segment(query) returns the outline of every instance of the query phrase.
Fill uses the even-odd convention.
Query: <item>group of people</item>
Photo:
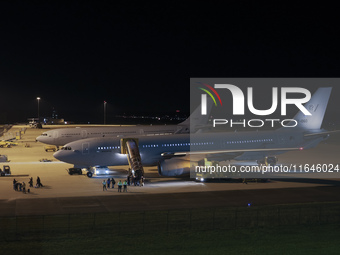
[[[139,171],[135,173],[135,170],[129,168],[128,172],[127,183],[128,186],[132,185],[137,186],[144,186],[144,177],[142,174],[140,177],[140,171]]]
[[[103,192],[105,189],[106,191],[108,187],[109,189],[111,185],[112,189],[114,189],[114,184],[115,186],[116,182],[114,178],[109,179],[111,178],[106,179],[108,180],[103,180],[102,185],[103,183]]]
[[[113,177],[111,180],[109,177],[106,181],[105,178],[102,183],[103,187],[103,191],[107,190],[107,188],[110,188],[110,184],[112,184],[112,188],[114,188],[115,183],[116,183]],[[122,186],[124,186],[124,188],[123,192],[127,192],[127,181],[125,180],[123,184],[121,180],[118,183],[118,192],[122,192]]]
[[[127,186],[130,186],[131,182],[130,181],[130,177],[129,175],[126,181],[125,179],[122,183],[122,180],[119,180],[118,185],[117,183],[118,188],[118,192],[122,192],[122,188],[123,188],[123,192],[127,192]],[[104,191],[111,187],[110,186],[110,184],[113,190],[116,183],[114,178],[109,178],[106,180],[104,179],[102,183],[103,187],[103,191]],[[142,176],[140,180],[135,182],[134,183],[135,186],[144,186],[144,177]]]
[[[103,187],[103,191],[107,190],[107,188],[110,188],[110,184],[112,185],[112,189],[114,189],[114,186],[116,183],[114,179],[115,178],[109,178],[106,180],[104,179],[102,183]],[[124,186],[124,188],[123,192],[127,192],[127,182],[126,180],[122,183],[121,179],[118,183],[118,192],[122,192],[122,186]]]
[[[133,174],[129,174],[131,175],[128,175],[127,180],[127,184],[128,186],[132,185],[137,186],[144,186],[144,178],[145,177],[141,176],[140,180],[137,180]]]
[[[19,191],[25,193],[30,192],[30,188],[34,187],[33,186],[33,179],[34,178],[30,177],[28,182],[29,186],[26,190],[26,183],[24,182],[18,182],[15,178],[13,181],[13,188],[15,191]],[[39,176],[38,175],[36,182],[35,188],[38,188],[43,187],[43,184],[42,184]]]

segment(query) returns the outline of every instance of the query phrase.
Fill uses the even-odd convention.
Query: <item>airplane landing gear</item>
[[[266,157],[262,159],[257,161],[257,162],[260,166],[262,164],[267,166],[269,165],[273,166],[276,165],[276,164],[278,161],[277,157],[273,156],[269,157]]]

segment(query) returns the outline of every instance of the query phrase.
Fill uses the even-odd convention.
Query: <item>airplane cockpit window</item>
[[[43,134],[40,135],[42,136],[48,136],[48,134],[47,133],[43,133]]]
[[[68,146],[65,147],[64,145],[61,149],[62,150],[72,150],[72,148]]]

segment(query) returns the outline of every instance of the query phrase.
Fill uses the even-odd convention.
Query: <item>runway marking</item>
[[[41,162],[37,161],[39,162],[1,162],[1,163],[10,165],[23,164],[67,164],[64,162],[59,161],[55,162]]]

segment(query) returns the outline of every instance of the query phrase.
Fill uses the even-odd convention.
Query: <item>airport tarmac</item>
[[[103,191],[101,182],[109,177],[107,176],[89,178],[84,175],[69,175],[66,170],[73,166],[53,159],[53,152],[45,152],[43,143],[35,142],[35,138],[48,128],[53,128],[57,126],[44,126],[44,129],[32,129],[27,126],[14,126],[7,132],[15,132],[23,127],[27,127],[26,133],[18,141],[18,145],[11,148],[0,148],[0,154],[6,154],[11,162],[1,162],[0,167],[8,164],[11,168],[12,176],[0,177],[0,215],[11,215],[52,214],[141,210],[169,209],[182,208],[192,208],[202,206],[241,206],[254,201],[257,205],[276,203],[331,201],[340,201],[340,182],[332,179],[327,180],[308,180],[302,179],[282,180],[278,179],[265,183],[250,182],[246,185],[238,182],[228,182],[222,181],[218,182],[198,183],[187,178],[170,178],[158,177],[157,167],[145,167],[146,184],[142,187],[128,186],[128,193],[117,193],[117,187]],[[280,156],[280,161],[298,162],[303,157],[311,157],[311,163],[338,162],[340,134],[336,134],[334,139],[331,138],[314,149],[303,151],[297,156],[296,152],[290,152]],[[38,175],[44,186],[43,188],[31,188],[31,192],[27,194],[13,190],[13,178],[28,185],[29,178],[33,176],[34,184]],[[116,181],[123,180],[126,176],[127,166],[112,167],[113,173],[110,177],[114,177]],[[44,158],[52,160],[52,162],[39,162]],[[323,156],[319,157],[321,151]],[[25,147],[28,143],[29,147]]]

